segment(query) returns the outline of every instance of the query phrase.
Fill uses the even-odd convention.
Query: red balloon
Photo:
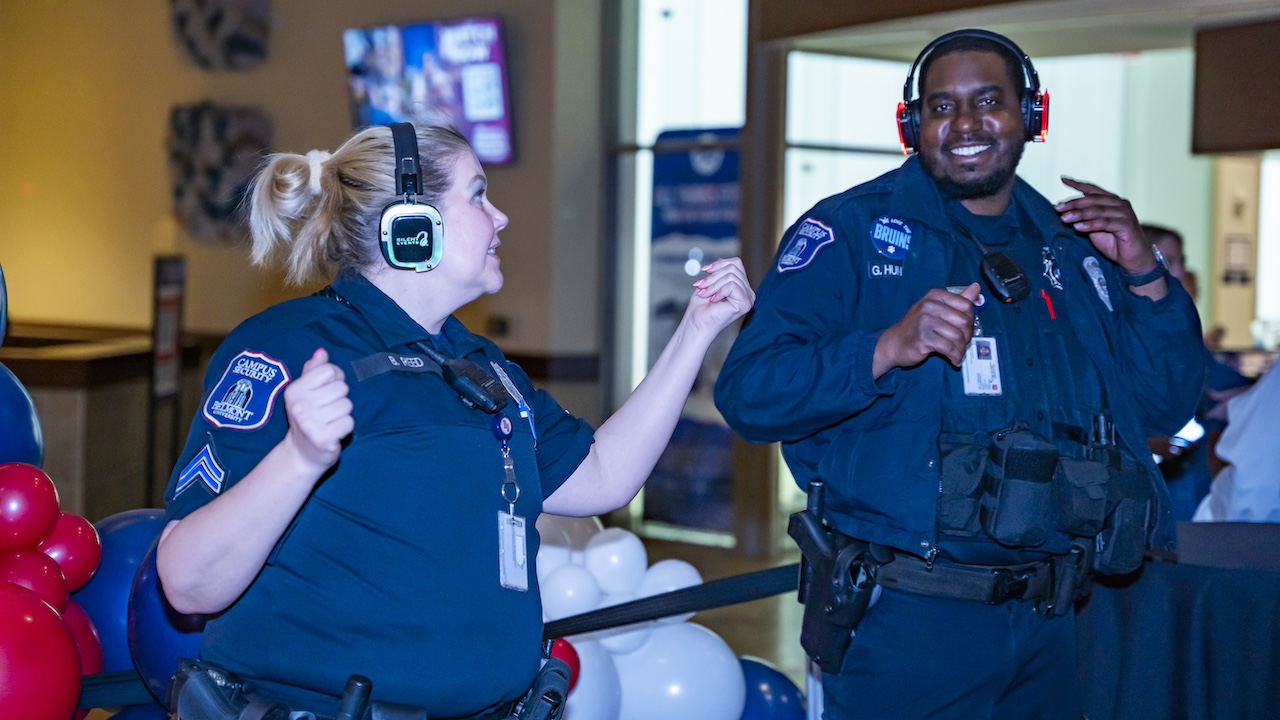
[[[24,549],[0,553],[0,581],[7,581],[29,589],[60,612],[65,609],[68,601],[68,593],[67,584],[62,570],[55,560],[38,550]]]
[[[33,549],[52,533],[58,520],[59,501],[55,486],[49,478],[40,468],[25,463],[13,462],[0,465],[0,551],[15,549]]]
[[[551,656],[563,660],[569,667],[571,671],[569,688],[571,692],[577,682],[580,668],[580,662],[578,654],[576,650],[566,639],[561,638],[553,641]]]
[[[94,574],[101,558],[101,542],[95,527],[83,517],[64,512],[58,517],[55,529],[45,541],[39,544],[38,549],[55,560],[62,568],[70,592],[75,592],[85,585]]]
[[[73,600],[69,600],[62,617],[71,630],[77,646],[82,676],[101,673],[104,668],[104,655],[99,634],[87,612]],[[78,710],[73,720],[83,720],[89,715],[89,710]]]
[[[81,682],[80,658],[71,629],[57,612],[30,590],[11,583],[0,583],[0,679],[0,717],[30,720],[66,720],[72,716],[78,704]]]
[[[80,659],[81,675],[90,675],[102,673],[104,665],[104,655],[99,634],[87,612],[78,603],[69,599],[63,618],[71,630],[76,643]]]

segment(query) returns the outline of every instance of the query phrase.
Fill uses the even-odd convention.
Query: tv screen
[[[509,164],[514,161],[503,27],[499,17],[473,17],[438,22],[347,30],[344,34],[344,46],[354,121],[357,127],[403,122],[423,122],[439,111],[448,116],[472,145],[481,163],[493,165]]]

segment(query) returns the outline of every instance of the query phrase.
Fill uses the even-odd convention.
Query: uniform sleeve
[[[1131,385],[1131,390],[1141,412],[1148,436],[1172,436],[1193,416],[1205,384],[1208,357],[1203,342],[1199,318],[1192,299],[1176,279],[1169,277],[1169,293],[1157,302],[1122,289],[1124,303],[1118,313],[1116,357],[1120,365],[1121,374]]]
[[[855,249],[848,228],[813,210],[787,231],[771,269],[760,285],[753,316],[740,333],[720,373],[715,390],[715,403],[730,425],[750,442],[796,441],[853,416],[895,391],[899,370],[892,370],[875,381],[872,371],[873,352],[884,327],[852,328],[853,307],[860,278]],[[814,240],[825,243],[813,248]],[[798,247],[803,234],[806,244]]]
[[[315,347],[305,348],[306,344],[284,338],[261,340],[234,332],[214,354],[204,379],[201,405],[197,410],[183,450],[170,477],[165,494],[167,518],[173,520],[184,518],[223,493],[256,467],[265,455],[283,439],[288,427],[284,409],[283,390],[295,377]]]
[[[559,405],[549,393],[535,388],[526,373],[517,365],[508,361],[507,365],[510,376],[519,388],[531,410],[536,431],[536,452],[543,497],[547,498],[567,480],[587,456],[594,441],[594,430],[589,423],[571,414]]]

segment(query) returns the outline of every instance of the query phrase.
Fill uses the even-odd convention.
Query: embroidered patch
[[[180,473],[174,492],[175,496],[200,481],[215,494],[219,494],[223,486],[226,473],[214,457],[211,446],[206,444]]]
[[[801,269],[811,262],[821,247],[831,243],[835,240],[834,233],[830,227],[812,218],[806,218],[797,228],[786,248],[779,258],[777,266],[778,273]]]
[[[911,242],[912,230],[907,223],[899,219],[882,216],[873,223],[870,230],[870,239],[876,250],[884,257],[899,260],[905,258]]]
[[[1055,257],[1049,247],[1042,248],[1042,258],[1045,277],[1054,289],[1059,290],[1063,289],[1061,272]]]
[[[276,397],[291,379],[285,364],[259,352],[244,350],[232,359],[222,377],[211,392],[202,409],[202,416],[215,427],[242,430],[253,430],[263,427],[269,419]]]
[[[1109,290],[1107,286],[1106,280],[1098,261],[1094,256],[1088,256],[1083,260],[1082,264],[1090,278],[1097,294],[1109,311],[1113,311],[1113,307],[1109,296]]]

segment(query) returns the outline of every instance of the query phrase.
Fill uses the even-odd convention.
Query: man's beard
[[[922,168],[935,182],[944,195],[955,200],[969,200],[990,197],[1005,186],[1013,178],[1025,148],[1025,143],[1015,143],[1011,151],[1006,154],[1005,161],[985,176],[961,180],[955,180],[943,174],[934,161],[934,156],[929,153],[920,153],[919,157]]]

